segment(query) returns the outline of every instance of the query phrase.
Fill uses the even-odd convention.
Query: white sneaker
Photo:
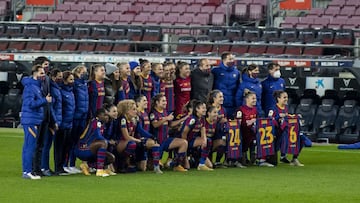
[[[22,177],[25,179],[28,179],[37,180],[41,179],[41,177],[36,175],[34,175],[30,172],[28,173],[23,173]]]
[[[73,167],[69,167],[69,170],[73,172],[71,173],[77,174],[81,173],[81,170],[77,169],[79,168]]]
[[[305,165],[303,164],[297,159],[293,159],[290,163],[291,166],[297,166],[302,167]]]
[[[274,165],[269,163],[265,161],[263,162],[259,162],[259,166],[262,167],[274,167]]]
[[[157,174],[163,174],[163,173],[160,168],[159,166],[155,167],[154,168],[154,172]]]
[[[68,173],[69,174],[75,174],[74,171],[71,170],[71,167],[63,167],[64,171]]]
[[[92,173],[96,172],[97,170],[94,168],[89,168],[89,172]]]
[[[237,160],[234,164],[235,167],[240,168],[247,168],[247,167],[243,165],[238,161]]]

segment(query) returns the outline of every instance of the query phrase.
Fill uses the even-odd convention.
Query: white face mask
[[[280,78],[281,77],[281,73],[280,70],[278,70],[274,72],[273,75],[274,78]]]

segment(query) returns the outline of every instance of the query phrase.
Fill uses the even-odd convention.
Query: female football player
[[[203,120],[206,113],[206,107],[205,103],[199,101],[195,101],[193,105],[193,111],[192,115],[185,120],[180,131],[181,137],[189,142],[189,149],[197,150],[200,146],[201,152],[201,156],[197,170],[212,171],[213,169],[205,165],[206,160],[209,154],[209,146],[212,139],[207,139],[206,134],[206,130],[204,126],[204,122]]]
[[[135,101],[131,100],[124,100],[119,102],[117,106],[118,111],[119,115],[121,137],[118,145],[117,146],[117,151],[120,153],[124,153],[128,156],[126,161],[128,166],[130,170],[135,168],[134,164],[130,162],[136,160],[136,153],[137,143],[141,143],[147,148],[151,148],[154,162],[154,169],[155,173],[160,174],[164,173],[160,169],[159,163],[160,157],[160,148],[158,144],[152,139],[152,135],[144,130],[141,126],[137,120],[137,112],[136,105]]]
[[[93,118],[95,114],[98,109],[102,108],[102,106],[104,102],[105,92],[104,81],[106,76],[105,73],[105,69],[103,65],[99,64],[95,64],[91,66],[90,71],[90,80],[88,85],[89,99],[90,100],[89,104],[90,114]]]
[[[152,98],[151,107],[150,119],[151,123],[151,133],[155,136],[156,140],[161,146],[162,151],[177,150],[175,159],[172,164],[174,171],[184,172],[188,171],[183,167],[185,161],[188,144],[187,141],[182,139],[173,137],[169,137],[168,132],[169,134],[169,127],[178,125],[179,121],[173,121],[174,117],[172,113],[168,114],[166,110],[167,104],[166,98],[164,94],[158,94]]]

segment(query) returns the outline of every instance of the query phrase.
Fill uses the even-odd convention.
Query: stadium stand
[[[332,0],[326,8],[314,8],[309,11],[306,16],[300,17],[296,17],[290,16],[286,17],[284,21],[281,25],[281,27],[286,28],[316,28],[349,29],[354,29],[359,28],[360,24],[360,1],[356,0]]]
[[[316,132],[317,136],[317,140],[326,140],[326,142],[337,142],[337,134],[335,126],[336,116],[337,118],[338,106],[334,104],[334,100],[330,99],[323,99],[321,105],[318,106],[314,121],[314,131]]]

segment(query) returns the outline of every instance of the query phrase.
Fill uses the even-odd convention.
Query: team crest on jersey
[[[193,117],[190,121],[190,125],[196,124],[195,123],[195,119]]]
[[[121,120],[121,125],[126,125],[126,120],[127,119],[123,118]]]
[[[100,128],[101,128],[102,125],[101,122],[98,121],[97,123],[97,127]]]
[[[152,120],[156,117],[155,116],[152,112],[149,117],[150,117],[150,120]]]
[[[242,118],[242,112],[240,111],[238,111],[236,115],[236,118],[239,118],[237,119]]]
[[[236,74],[233,74],[233,77],[236,78]]]
[[[272,117],[274,112],[272,111],[274,110],[270,110],[268,114],[269,117]]]

